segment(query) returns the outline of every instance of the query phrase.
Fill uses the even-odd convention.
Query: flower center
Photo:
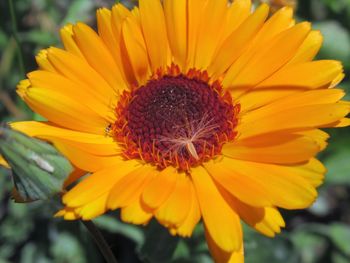
[[[235,138],[234,128],[237,122],[237,114],[240,108],[232,105],[231,98],[229,94],[222,91],[221,87],[217,83],[210,85],[199,77],[190,77],[180,74],[175,76],[167,75],[150,80],[146,85],[142,86],[123,96],[122,103],[118,104],[117,111],[118,119],[113,128],[116,140],[125,144],[125,155],[129,158],[141,158],[156,165],[161,168],[172,165],[182,170],[187,170],[191,167],[209,159],[220,153],[222,144]]]

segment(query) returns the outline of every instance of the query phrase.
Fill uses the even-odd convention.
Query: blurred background
[[[319,199],[310,209],[301,211],[282,211],[287,223],[286,229],[274,239],[267,238],[245,227],[246,263],[253,263],[300,263],[350,263],[350,128],[337,130],[327,130],[332,136],[327,150],[320,155],[320,159],[324,162],[329,170],[324,184],[319,190]],[[34,57],[40,49],[52,46],[60,46],[58,35],[59,28],[69,22],[83,21],[95,27],[95,10],[99,7],[110,7],[116,2],[111,0],[59,0],[22,0],[13,1],[16,18],[14,22],[11,18],[8,0],[0,0],[0,122],[28,119],[43,120],[40,116],[30,111],[22,101],[15,95],[15,88],[18,81],[24,78],[24,73],[36,69]],[[101,255],[95,246],[90,236],[79,222],[65,222],[51,217],[55,212],[50,204],[39,202],[28,204],[17,204],[12,201],[10,196],[12,185],[9,171],[0,167],[0,263],[16,262],[25,263],[67,263],[104,262]],[[212,262],[209,256],[204,237],[203,228],[199,225],[191,239],[181,240],[170,236],[153,221],[146,229],[120,223],[118,213],[110,213],[95,220],[105,236],[120,263],[149,262]],[[299,2],[291,0],[263,0],[259,2],[272,2],[275,10],[286,4],[295,6],[298,20],[307,20],[312,22],[314,28],[322,31],[325,41],[318,58],[323,59],[336,59],[343,62],[347,76],[340,86],[350,94],[350,0],[300,0]],[[16,38],[20,42],[23,61],[19,59],[16,47]],[[132,7],[138,1],[123,1],[127,6]],[[18,34],[13,34],[15,23],[18,28]]]

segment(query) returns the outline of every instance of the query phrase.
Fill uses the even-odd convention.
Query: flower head
[[[139,0],[139,6],[130,11],[119,3],[111,9],[97,10],[98,34],[85,24],[67,25],[60,31],[64,49],[50,48],[39,53],[37,59],[39,70],[32,72],[18,86],[18,93],[32,109],[47,118],[49,122],[13,122],[13,127],[26,133],[52,142],[77,168],[66,183],[73,182],[83,174],[91,173],[63,196],[64,209],[57,214],[67,219],[92,219],[110,210],[121,209],[121,220],[136,224],[146,224],[154,217],[174,235],[190,236],[197,223],[203,221],[210,250],[218,263],[242,257],[242,240],[241,219],[266,236],[274,236],[285,224],[277,208],[298,209],[309,207],[317,196],[316,187],[322,183],[325,167],[313,157],[325,148],[328,135],[318,128],[348,126],[349,102],[340,101],[345,92],[335,87],[343,77],[341,63],[332,60],[312,61],[320,48],[322,37],[318,31],[312,31],[309,23],[295,23],[290,7],[281,9],[268,19],[269,7],[263,4],[252,13],[250,0],[236,0],[232,3],[222,0]]]

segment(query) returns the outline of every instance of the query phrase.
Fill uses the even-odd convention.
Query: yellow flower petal
[[[120,93],[127,88],[126,83],[122,76],[121,70],[118,66],[114,60],[111,54],[97,33],[88,26],[82,23],[78,23],[77,25],[73,26],[74,38],[79,48],[84,55],[86,59],[89,63],[109,84],[115,91]]]
[[[64,204],[70,207],[79,207],[84,205],[109,192],[116,183],[124,177],[138,169],[140,169],[140,164],[136,161],[132,160],[126,161],[120,160],[119,163],[114,162],[114,166],[104,169],[99,170],[86,178],[80,183],[72,189],[65,194],[62,199]],[[103,178],[103,180],[100,179]]]
[[[0,166],[2,166],[6,168],[10,168],[8,164],[4,158],[0,155]]]
[[[204,166],[210,174],[214,180],[218,183],[230,193],[238,198],[244,202],[253,206],[272,206],[272,201],[269,197],[267,192],[262,189],[259,184],[255,184],[251,182],[250,178],[243,176],[236,170],[231,167],[230,159],[226,158],[220,158],[220,159],[213,161],[208,162],[204,164]],[[257,195],[260,198],[256,198]]]
[[[169,65],[171,59],[166,27],[164,13],[162,5],[160,0],[140,0],[139,3],[140,16],[143,34],[147,48],[147,53],[149,54],[150,62],[153,72],[162,67]]]
[[[186,218],[191,208],[191,204],[189,201],[191,197],[191,182],[188,176],[184,173],[180,173],[174,189],[167,200],[155,211],[155,216],[159,222],[166,226],[173,226],[173,225],[177,226],[181,224]]]
[[[179,176],[177,170],[170,166],[163,170],[152,179],[146,187],[142,195],[142,199],[145,204],[151,208],[155,209],[159,207],[169,198],[175,187]]]
[[[87,152],[94,155],[102,155],[107,156],[120,154],[121,150],[120,148],[111,137],[107,136],[81,132],[71,130],[62,128],[45,122],[26,121],[24,122],[16,122],[10,124],[13,129],[20,131],[30,136],[36,137],[53,142],[63,142]]]
[[[235,211],[228,205],[206,170],[202,167],[199,166],[192,169],[191,174],[196,191],[204,223],[210,235],[216,244],[223,250],[227,252],[238,251],[242,244],[242,232],[239,218]]]
[[[191,181],[190,186],[191,193],[187,201],[188,201],[190,205],[190,209],[185,219],[179,226],[174,229],[175,233],[179,234],[180,236],[187,237],[191,236],[192,233],[195,227],[199,221],[201,217],[201,213],[193,183]]]
[[[249,41],[254,37],[258,30],[262,27],[264,22],[267,17],[269,9],[267,5],[262,5],[239,26],[224,42],[218,51],[211,65],[209,66],[208,71],[215,76],[217,76],[224,72],[241,54],[244,49]]]
[[[267,192],[268,196],[272,201],[274,205],[280,207],[288,209],[299,209],[309,207],[315,200],[317,194],[313,186],[305,179],[297,174],[298,170],[296,169],[293,174],[288,171],[288,165],[287,167],[276,165],[230,159],[230,164],[233,170],[239,172],[242,176],[246,176],[250,180],[252,184],[255,182],[262,187],[263,190]],[[257,198],[261,197],[255,196]]]
[[[145,188],[152,179],[159,173],[153,166],[147,165],[143,165],[142,168],[138,169],[124,177],[115,184],[111,190],[108,200],[108,208],[113,210],[120,207],[124,207],[128,206],[137,201],[140,197]]]
[[[124,44],[134,73],[135,78],[139,84],[143,84],[146,80],[146,79],[150,74],[150,69],[145,41],[142,35],[141,29],[138,24],[135,18],[130,16],[123,22],[122,32]]]

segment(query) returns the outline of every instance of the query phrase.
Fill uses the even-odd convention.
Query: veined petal
[[[197,195],[204,223],[210,235],[216,244],[223,250],[227,252],[238,251],[242,245],[242,232],[239,218],[235,211],[228,205],[215,184],[207,172],[203,167],[199,166],[191,170],[191,176],[193,180]]]

